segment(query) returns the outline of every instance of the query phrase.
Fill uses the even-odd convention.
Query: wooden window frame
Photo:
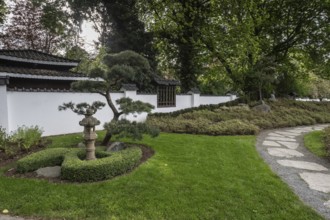
[[[164,107],[176,107],[176,90],[175,86],[158,86],[157,89],[157,107],[161,108]]]

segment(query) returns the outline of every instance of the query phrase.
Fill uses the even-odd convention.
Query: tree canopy
[[[15,22],[17,27],[10,27],[14,37],[6,39],[13,46],[22,44],[19,27],[21,24],[25,27],[22,36],[27,35],[24,31],[35,34],[31,35],[37,41],[53,38],[45,33],[55,34],[57,39],[65,39],[69,26],[63,18],[67,16],[78,24],[84,19],[93,21],[97,30],[101,33],[100,44],[107,47],[107,52],[118,53],[124,50],[131,50],[147,58],[153,71],[159,70],[163,75],[180,79],[183,92],[189,90],[193,87],[199,87],[203,93],[218,94],[233,90],[257,99],[262,91],[267,97],[273,90],[279,95],[284,95],[293,91],[299,91],[303,83],[314,81],[306,79],[315,76],[330,79],[330,41],[329,37],[330,31],[330,0],[250,0],[242,1],[220,0],[183,0],[179,1],[169,0],[74,0],[67,1],[59,0],[45,1],[37,0],[24,0],[23,2],[33,2],[33,6],[42,7],[36,13],[40,18],[41,22],[36,24],[23,23],[22,17],[28,18],[34,13],[16,9],[17,18]],[[272,59],[272,72],[267,68],[261,68],[261,64],[266,64]],[[0,23],[3,5],[0,0]],[[9,36],[8,26],[3,31]],[[55,49],[62,43],[54,43]],[[40,42],[28,46],[42,45]],[[72,9],[68,12],[68,7]]]
[[[62,8],[65,6],[56,1],[23,0],[14,0],[12,8],[8,9],[11,15],[10,21],[4,24],[0,40],[3,48],[10,49],[32,49],[42,51],[48,53],[56,53],[61,49],[67,48],[70,43],[75,41],[77,34],[76,30],[68,18],[69,14]],[[0,7],[0,14],[1,12],[1,5]]]
[[[152,45],[153,36],[152,32],[146,32],[145,25],[139,18],[139,15],[137,5],[137,0],[87,0],[83,1],[79,0],[71,0],[69,3],[74,13],[75,20],[87,19],[92,21],[96,24],[95,27],[101,35],[100,44],[108,48],[108,52],[113,53],[117,53],[126,50],[132,50],[147,58],[152,68],[156,67],[155,58],[155,51]]]
[[[245,93],[258,92],[249,80],[249,75],[261,61],[273,56],[278,69],[273,72],[280,78],[285,78],[286,71],[291,73],[298,71],[292,67],[294,62],[304,62],[308,60],[320,69],[320,75],[328,64],[329,50],[329,41],[326,37],[329,33],[329,1],[325,0],[310,1],[306,0],[301,1],[289,0],[285,1],[275,0],[268,1],[262,0],[235,1],[223,0],[211,0],[157,1],[141,0],[143,7],[142,13],[148,13],[144,21],[150,23],[149,27],[157,37],[160,52],[170,65],[164,67],[171,70],[180,78],[186,89],[197,83],[208,83],[209,73],[214,74],[214,70],[218,71],[218,75],[224,75],[223,80],[232,81],[233,89],[242,91]],[[181,62],[180,49],[183,45],[184,51],[189,53]],[[275,90],[277,81],[272,83]],[[297,53],[304,56],[298,58]],[[187,62],[189,67],[183,67]],[[196,67],[196,72],[191,68]],[[183,75],[182,71],[186,71]]]

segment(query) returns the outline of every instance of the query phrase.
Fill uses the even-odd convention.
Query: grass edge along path
[[[304,144],[308,150],[314,154],[319,157],[325,158],[327,155],[324,143],[324,132],[323,130],[321,131],[314,131],[309,133],[304,136]]]
[[[0,173],[0,210],[8,209],[11,214],[25,216],[40,217],[46,219],[58,218],[69,219],[323,219],[315,211],[303,204],[287,185],[280,180],[263,161],[255,149],[255,136],[212,136],[162,133],[159,137],[154,139],[147,137],[141,143],[151,146],[156,152],[154,156],[131,173],[116,178],[112,180],[89,184],[60,184],[52,183],[42,180],[8,178],[3,176],[3,169]]]

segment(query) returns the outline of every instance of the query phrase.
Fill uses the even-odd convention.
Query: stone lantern
[[[93,108],[88,108],[86,111],[85,118],[81,121],[78,123],[82,126],[84,126],[84,138],[86,142],[86,160],[92,160],[96,159],[95,152],[95,140],[97,137],[97,135],[95,131],[95,126],[100,124],[100,121],[93,117],[92,115],[95,114],[95,110],[91,109]]]

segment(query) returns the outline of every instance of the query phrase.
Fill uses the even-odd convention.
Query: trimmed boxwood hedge
[[[142,150],[138,147],[131,147],[124,150],[116,152],[109,152],[97,150],[96,153],[97,160],[89,160],[91,161],[83,160],[86,154],[85,150],[81,149],[54,148],[41,151],[30,155],[17,161],[17,172],[23,173],[37,170],[42,167],[53,166],[61,166],[61,178],[67,180],[77,182],[89,182],[109,179],[115,176],[125,173],[135,167],[139,162],[142,156]]]
[[[52,149],[47,149],[34,153],[23,158],[17,161],[17,171],[21,173],[23,173],[33,171],[38,169],[42,167],[53,166],[57,166],[61,165],[64,159],[64,156],[72,149],[64,148],[50,148]]]
[[[85,160],[81,160],[76,152],[71,152],[66,155],[62,165],[61,175],[63,179],[80,182],[87,182],[105,180],[124,173],[130,170],[136,166],[139,162],[142,156],[142,152],[140,148],[136,147],[132,147],[118,152],[111,153],[107,153],[110,155],[100,159],[87,161]],[[105,156],[104,153],[98,152],[100,155]]]

